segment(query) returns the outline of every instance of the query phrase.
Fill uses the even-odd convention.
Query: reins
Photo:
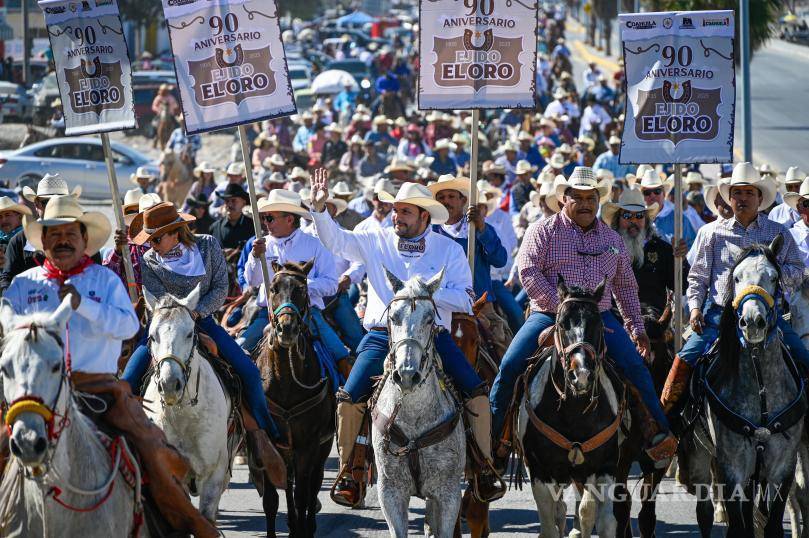
[[[155,383],[159,386],[157,382],[162,365],[166,362],[172,362],[178,365],[183,374],[184,381],[182,391],[178,402],[182,402],[187,392],[192,366],[192,360],[196,351],[199,341],[197,330],[194,329],[189,354],[184,361],[175,355],[169,354],[162,357],[156,362],[152,372],[155,379]],[[200,377],[200,368],[197,368],[194,396],[189,399],[189,407],[194,407],[198,404]],[[167,310],[177,308],[184,309],[193,319],[192,312],[183,305],[176,304],[162,307],[155,310]],[[150,351],[153,341],[151,334],[147,339],[147,347]],[[161,406],[165,408],[168,404],[166,404],[161,394],[160,396]]]

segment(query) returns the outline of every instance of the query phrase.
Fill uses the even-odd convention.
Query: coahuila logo
[[[657,27],[656,21],[652,20],[646,20],[642,21],[627,21],[626,24],[627,28],[631,29],[640,30],[653,29]]]
[[[703,19],[702,24],[703,27],[710,26],[729,26],[731,20],[727,17],[722,19],[713,19],[707,18]]]

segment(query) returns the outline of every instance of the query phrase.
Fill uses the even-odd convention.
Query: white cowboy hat
[[[807,176],[808,175],[803,172],[796,166],[792,166],[787,169],[783,182],[786,184],[802,184],[802,183]]]
[[[273,172],[265,171],[262,175],[260,181],[262,184],[267,183],[271,183],[282,184],[286,183],[286,179],[282,173],[278,172]]]
[[[391,195],[395,195],[396,189],[392,182],[387,179],[383,178],[378,180],[375,184],[373,189],[373,193],[377,195],[382,192],[385,192]]]
[[[328,125],[323,129],[327,132],[336,132],[343,133],[343,129],[342,128],[339,124],[335,123],[332,123]]]
[[[289,175],[288,178],[292,180],[299,178],[305,180],[309,180],[310,176],[303,168],[295,166]]]
[[[226,175],[243,176],[245,175],[245,166],[243,162],[232,162],[228,167],[226,171]]]
[[[385,115],[378,115],[373,118],[372,124],[373,126],[386,125],[390,126],[393,125],[393,121],[388,119]]]
[[[162,200],[158,194],[154,193],[148,193],[143,195],[139,198],[137,212],[124,215],[125,224],[130,227],[130,237],[137,235],[142,227],[143,212],[152,207],[162,202]]]
[[[22,193],[24,198],[30,202],[34,202],[36,198],[48,198],[60,195],[70,195],[76,198],[80,197],[82,190],[81,186],[76,186],[72,192],[68,190],[68,186],[65,180],[63,180],[59,174],[50,174],[46,173],[44,177],[39,181],[36,191],[27,186],[23,187]]]
[[[78,222],[85,225],[87,232],[87,242],[85,254],[89,256],[95,255],[105,244],[111,233],[111,225],[106,216],[99,212],[85,212],[74,196],[70,195],[55,195],[49,201],[41,219],[37,220],[27,215],[23,217],[24,223],[24,232],[27,239],[34,248],[39,251],[43,251],[42,238],[42,228]]]
[[[335,216],[337,216],[345,212],[348,207],[348,203],[341,199],[330,196],[325,203],[333,205],[336,209]]]
[[[362,145],[363,143],[363,138],[356,134],[350,138],[349,145]]]
[[[515,175],[520,175],[528,173],[532,174],[537,171],[537,167],[533,166],[529,161],[525,160],[518,161],[514,171]]]
[[[467,140],[464,135],[460,133],[457,133],[453,135],[452,140],[451,138],[452,143],[457,144],[465,145],[467,142]]]
[[[809,175],[802,181],[800,189],[798,193],[792,192],[785,193],[783,197],[785,202],[791,207],[796,210],[798,202],[802,199],[809,199]],[[0,211],[3,211],[2,206],[0,203]]]
[[[529,132],[525,131],[521,131],[518,133],[517,140],[520,141],[524,141],[522,140],[533,142],[534,138]]]
[[[27,207],[21,204],[17,204],[10,198],[6,196],[0,196],[0,212],[13,211],[19,213],[23,215],[31,216],[32,214],[31,210]]]
[[[647,164],[642,164],[637,167],[635,174],[631,173],[626,174],[625,179],[629,187],[633,187],[637,183],[638,179],[643,177],[647,170],[652,170],[656,169],[652,166]]]
[[[567,97],[568,93],[565,89],[561,87],[557,87],[554,91],[553,95],[554,99],[559,100],[563,99]]]
[[[639,188],[628,188],[622,192],[617,202],[608,202],[603,205],[601,209],[601,219],[610,226],[614,217],[618,210],[622,209],[634,212],[646,211],[648,220],[653,221],[659,212],[660,206],[656,202],[647,206],[642,193]]]
[[[608,141],[608,145],[612,146],[613,145],[620,145],[622,140],[618,137],[614,135],[613,135],[609,137]]]
[[[489,161],[489,166],[483,165],[483,175],[492,174],[506,175],[506,169],[502,165]]]
[[[599,197],[599,203],[603,203],[604,199],[610,195],[610,187],[599,183],[590,167],[576,166],[567,180],[556,183],[555,194],[558,201],[563,204],[563,198],[565,191],[569,188],[577,190],[597,190]]]
[[[215,167],[207,161],[203,161],[196,166],[193,171],[193,177],[199,178],[202,173],[215,173],[216,171]]]
[[[502,152],[511,151],[515,152],[519,151],[519,148],[516,143],[510,140],[508,140],[498,148],[498,152]]]
[[[451,174],[445,174],[438,177],[438,180],[427,187],[434,197],[442,190],[454,190],[459,192],[468,198],[471,190],[470,179],[465,177],[460,176],[456,177]]]
[[[138,167],[135,172],[130,175],[130,181],[135,184],[139,184],[137,180],[141,178],[153,180],[156,179],[156,175],[151,172],[145,167]]]
[[[386,192],[381,192],[377,194],[381,201],[391,203],[404,203],[411,204],[426,210],[430,213],[431,219],[433,224],[444,224],[449,217],[447,210],[443,205],[436,201],[429,190],[422,185],[416,183],[404,182],[395,197]]]
[[[279,166],[285,166],[286,162],[284,158],[279,153],[275,153],[269,157],[265,158],[263,162],[262,161],[262,166],[266,168],[271,168],[272,165]]]
[[[703,185],[707,184],[708,182],[703,176],[702,174],[696,171],[689,171],[686,175],[685,179],[685,183],[688,185],[696,184]]]
[[[595,171],[595,177],[600,181],[605,180],[614,181],[615,177],[613,173],[609,170],[602,168]]]
[[[541,201],[542,197],[545,197],[545,202],[549,209],[556,213],[560,212],[559,202],[555,195],[556,186],[560,183],[566,182],[563,175],[557,175],[555,179],[551,182],[543,182],[540,186],[539,191],[535,191],[538,195],[534,205],[539,206],[539,201]]]
[[[331,193],[336,196],[348,196],[353,197],[357,194],[357,190],[352,190],[345,181],[339,181],[331,188]]]
[[[482,194],[487,206],[487,216],[488,216],[495,212],[498,208],[500,199],[503,193],[501,189],[493,186],[486,180],[477,180],[477,189]],[[491,194],[493,195],[490,199],[486,194]]]
[[[411,173],[414,172],[413,166],[405,160],[394,158],[391,162],[384,170],[385,173],[390,173],[399,171]]]
[[[728,181],[729,181],[729,178],[720,178],[717,185],[708,185],[706,186],[703,194],[705,202],[706,207],[715,215],[720,218],[723,218],[716,206],[715,203],[716,196],[719,192],[719,185]]]
[[[304,205],[300,194],[286,189],[276,189],[271,191],[266,198],[259,201],[257,205],[260,213],[275,211],[289,213],[308,219],[312,217]]]
[[[565,158],[562,154],[558,152],[554,152],[551,157],[548,163],[553,169],[560,170],[564,168],[567,164],[567,160]]]
[[[759,206],[759,211],[766,209],[774,202],[776,196],[777,188],[775,182],[769,177],[762,179],[759,173],[750,162],[743,162],[738,164],[734,167],[730,182],[719,183],[719,192],[725,201],[730,205],[730,192],[733,186],[747,185],[755,187],[762,193],[762,200]]]
[[[277,142],[277,137],[274,135],[268,135],[267,133],[261,132],[256,138],[253,142],[255,147],[260,147],[264,141],[268,141],[272,143]]]
[[[436,141],[435,144],[434,150],[437,151],[443,150],[447,149],[447,150],[451,149],[451,144],[450,140],[446,138],[443,138]]]
[[[142,190],[138,188],[139,189],[134,189],[128,190],[125,194],[123,202],[123,211],[125,214],[129,212],[137,212],[139,204],[140,199],[142,198],[143,194]]]
[[[666,197],[673,187],[672,183],[668,181],[663,181],[659,173],[653,168],[649,167],[643,173],[639,186],[641,190],[646,189],[651,189],[662,188]]]

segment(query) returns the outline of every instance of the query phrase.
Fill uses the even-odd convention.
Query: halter
[[[160,371],[163,364],[167,362],[172,362],[178,365],[183,374],[183,388],[178,402],[183,400],[187,391],[188,381],[191,374],[192,360],[198,344],[198,333],[194,329],[189,353],[187,357],[184,361],[179,357],[173,354],[169,354],[162,357],[156,362],[152,374],[156,384],[159,388],[158,380]],[[196,388],[195,395],[190,399],[189,404],[192,408],[198,404],[200,372],[198,368],[196,379]],[[176,304],[162,307],[156,310],[166,310],[176,308],[182,308],[192,317],[191,311],[183,305]],[[147,348],[151,349],[153,339],[151,335],[147,338]],[[161,395],[161,405],[165,407],[172,404],[166,404]]]
[[[285,302],[281,304],[272,311],[271,320],[272,327],[277,330],[280,316],[285,315],[292,315],[302,322],[308,321],[309,315],[308,299],[303,309],[291,302]],[[284,275],[289,276],[302,282],[306,297],[308,297],[308,289],[307,276],[302,273],[285,269],[276,272],[273,281],[275,281],[279,276]],[[267,293],[267,299],[269,304],[269,293]],[[305,327],[308,324],[304,323]]]
[[[605,353],[605,344],[603,330],[596,346],[587,341],[574,342],[564,346],[562,339],[563,330],[559,322],[559,316],[558,314],[567,303],[576,303],[597,305],[596,300],[585,298],[566,298],[559,306],[557,310],[557,321],[555,322],[554,339],[554,344],[562,366],[566,372],[569,367],[569,358],[573,352],[580,350],[596,363],[597,369],[601,368],[602,363]],[[564,376],[565,382],[565,394],[569,386],[568,376]]]
[[[386,364],[389,363],[392,367],[393,358],[398,348],[406,344],[416,344],[421,352],[419,364],[419,370],[423,369],[425,360],[432,355],[429,353],[434,347],[434,338],[437,332],[437,325],[434,323],[430,331],[426,347],[417,339],[410,337],[404,338],[395,342],[391,345],[385,360]],[[428,301],[432,305],[434,314],[438,317],[438,310],[433,298],[428,295],[423,295],[412,297],[394,297],[390,302],[388,306],[383,313],[384,317],[388,312],[394,302],[404,301],[410,302],[411,312],[415,312],[416,301]],[[388,335],[392,335],[390,317],[387,315],[387,323]],[[421,380],[422,384],[428,376],[424,375]]]
[[[747,302],[752,301],[760,302],[764,307],[767,313],[767,337],[764,345],[769,345],[774,337],[776,333],[775,329],[777,324],[778,311],[776,300],[780,295],[780,287],[777,289],[775,298],[763,287],[755,285],[747,285],[741,289],[733,299],[732,304],[738,321],[736,330],[738,339],[742,348],[747,348],[748,344],[743,335],[741,324],[742,309]]]

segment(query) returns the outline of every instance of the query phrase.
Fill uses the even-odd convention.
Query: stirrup
[[[476,500],[482,503],[490,503],[500,499],[505,495],[507,488],[505,481],[499,473],[487,462],[485,468],[473,473],[469,480],[472,494]],[[480,479],[482,475],[489,475],[492,479],[491,490],[485,496],[481,491],[481,486]]]
[[[330,492],[330,497],[336,504],[350,508],[355,508],[360,507],[364,500],[365,494],[365,487],[364,483],[358,482],[348,473],[341,473],[335,480]],[[342,484],[350,487],[340,488]]]

